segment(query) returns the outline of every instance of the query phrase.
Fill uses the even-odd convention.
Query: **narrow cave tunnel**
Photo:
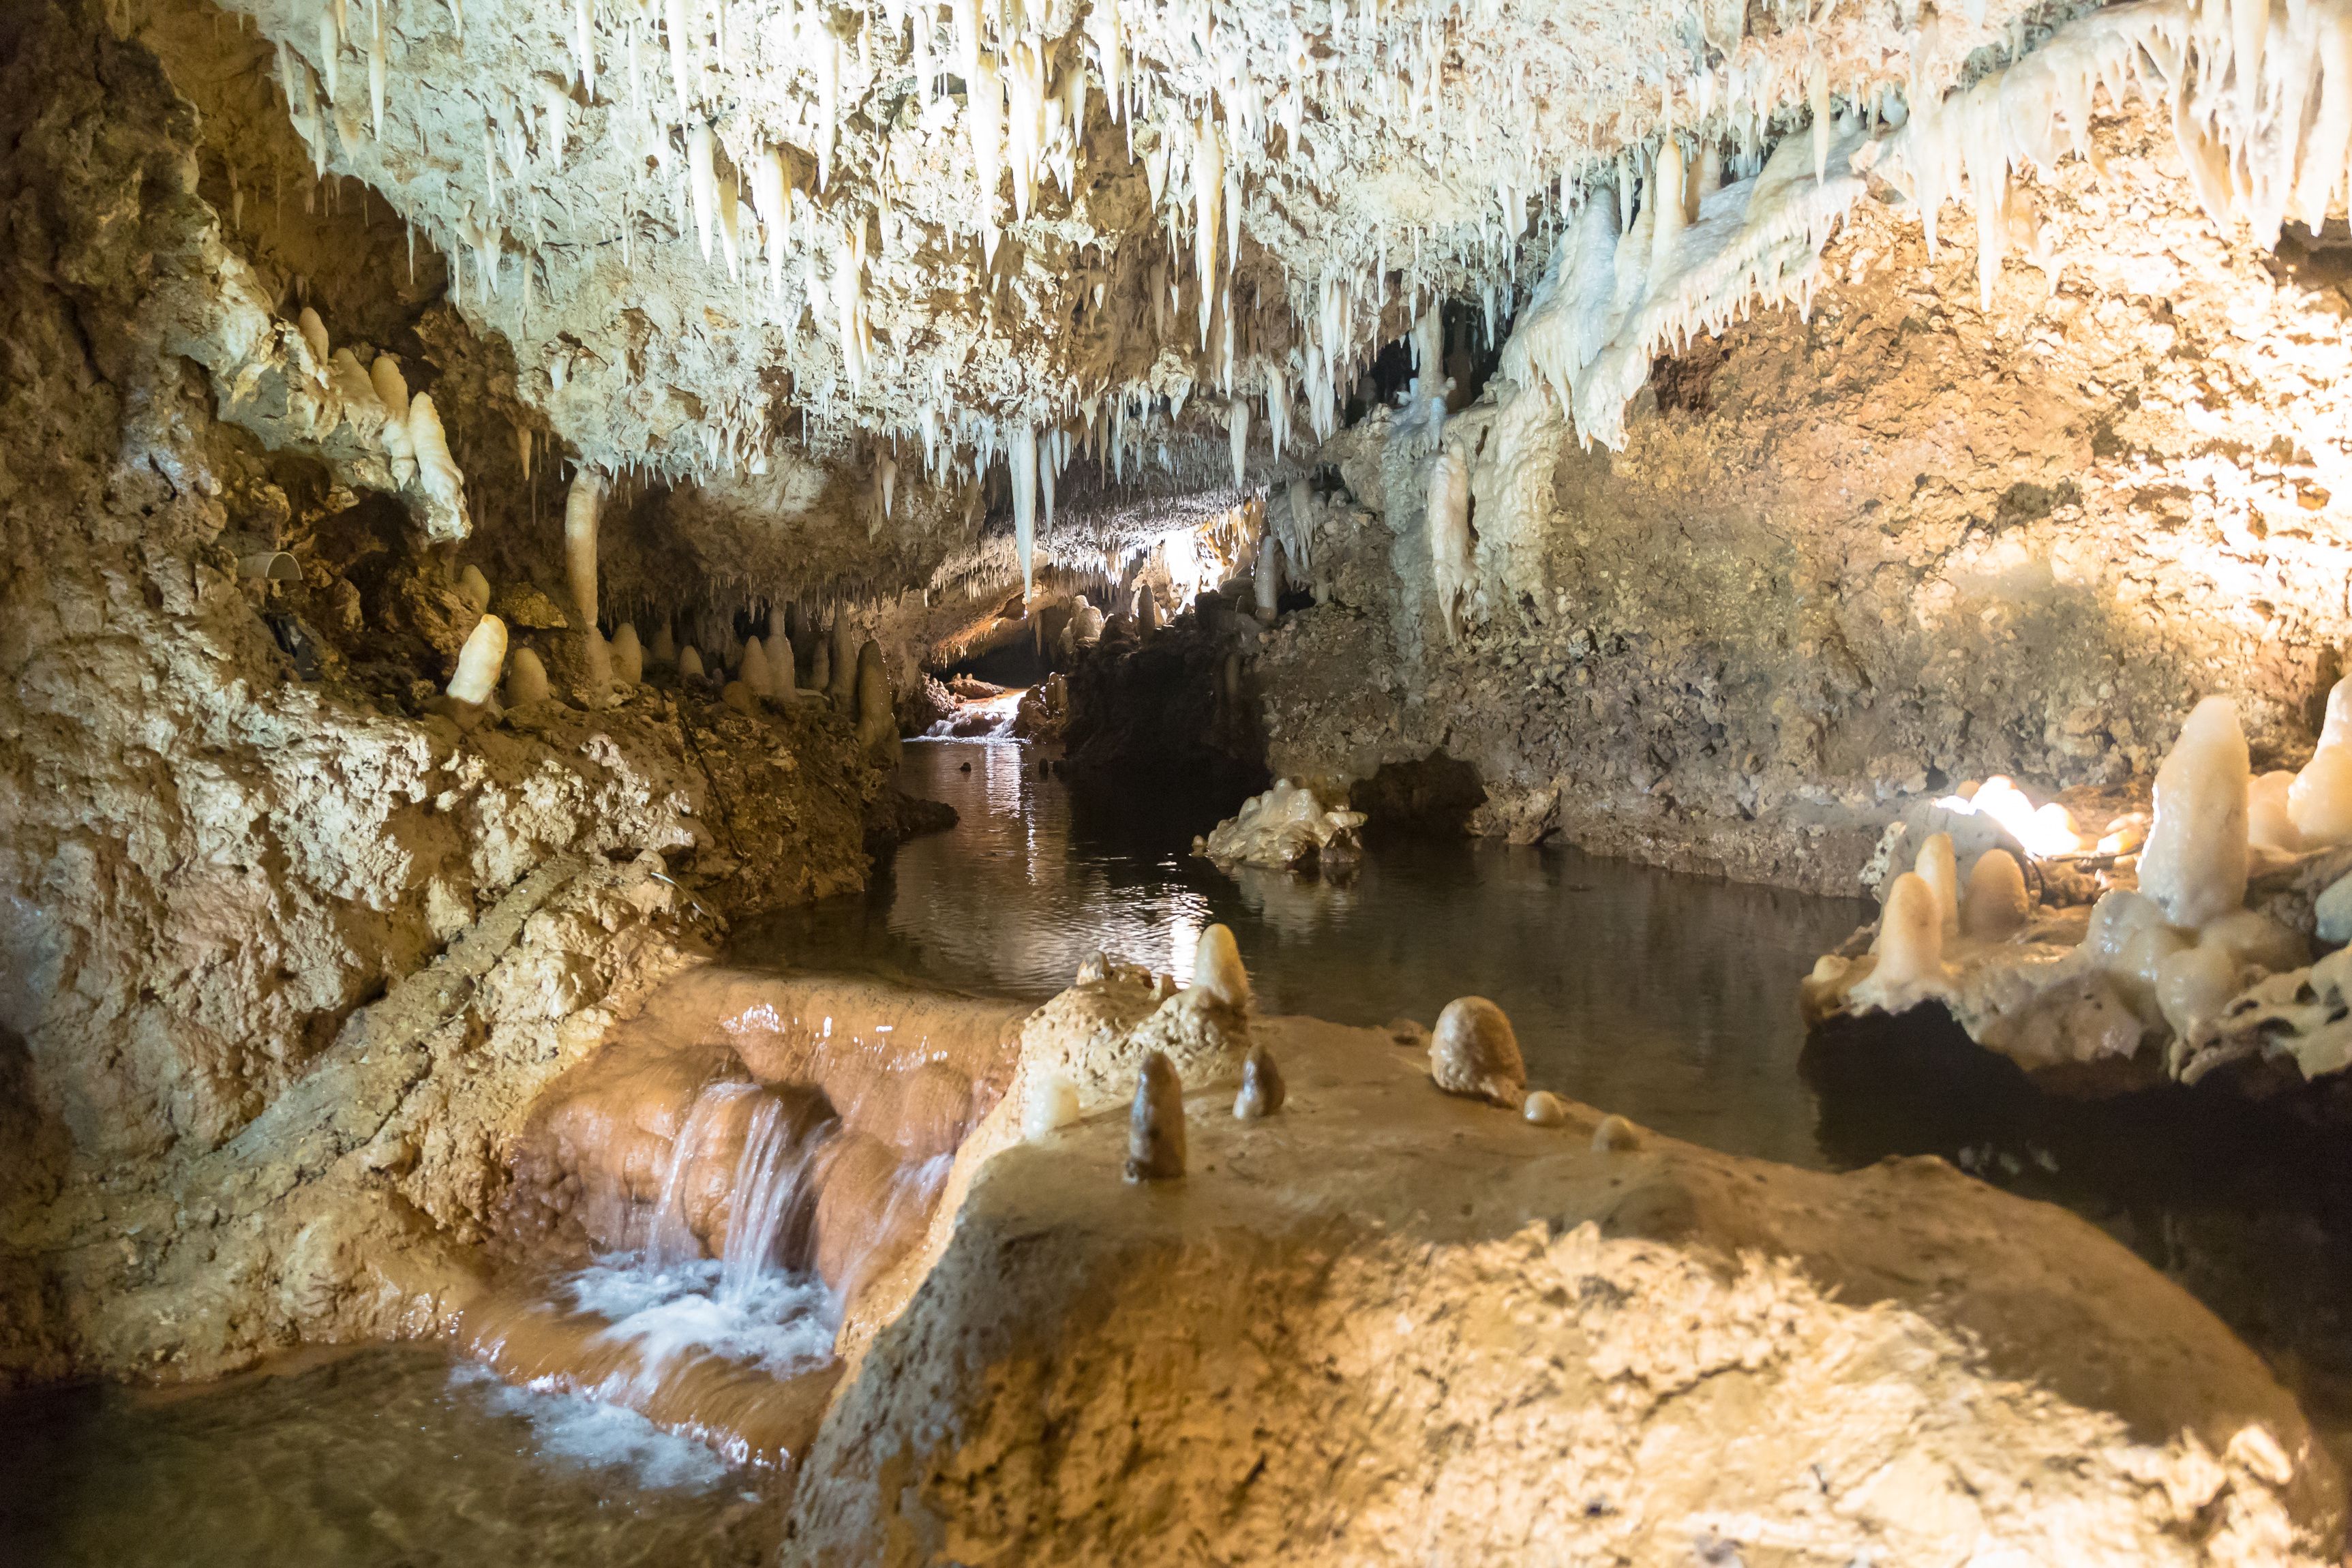
[[[2352,1435],[2352,4],[1683,5],[855,5],[760,0],[27,0],[0,15],[0,1562],[47,1564],[756,1563],[2343,1563]]]

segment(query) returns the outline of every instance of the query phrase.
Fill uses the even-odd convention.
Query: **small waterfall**
[[[646,1247],[647,1263],[656,1269],[674,1267],[703,1257],[702,1240],[693,1228],[687,1206],[689,1176],[707,1155],[715,1139],[722,1132],[729,1114],[743,1096],[757,1092],[757,1086],[746,1081],[730,1080],[709,1085],[698,1095],[672,1146],[656,1205],[648,1229]]]
[[[730,1215],[722,1256],[719,1298],[733,1304],[745,1301],[781,1258],[805,1257],[813,1205],[806,1178],[821,1148],[839,1126],[833,1119],[798,1125],[780,1098],[770,1094],[755,1110],[733,1184]]]
[[[680,978],[639,1025],[550,1092],[515,1162],[532,1228],[519,1234],[585,1242],[561,1271],[522,1278],[465,1310],[458,1340],[512,1384],[599,1400],[706,1442],[739,1463],[783,1464],[805,1449],[841,1369],[834,1352],[845,1303],[920,1241],[960,1144],[989,1102],[986,1079],[1005,1060],[1025,1008],[856,978],[823,980],[703,970]]]

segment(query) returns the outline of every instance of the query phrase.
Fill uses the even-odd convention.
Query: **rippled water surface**
[[[780,1531],[780,1511],[759,1475],[730,1471],[704,1445],[662,1433],[634,1413],[583,1399],[517,1390],[432,1345],[367,1348],[306,1369],[243,1379],[173,1397],[93,1387],[51,1391],[0,1405],[0,1560],[16,1568],[398,1568],[585,1564],[704,1568],[763,1563]]]

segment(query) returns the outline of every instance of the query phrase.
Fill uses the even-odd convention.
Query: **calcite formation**
[[[2157,775],[2154,820],[2140,855],[2113,857],[2103,893],[2087,911],[2035,900],[2011,849],[1987,846],[1973,857],[1954,942],[1940,889],[1953,853],[1948,835],[1928,837],[1914,870],[1894,877],[1867,952],[1824,955],[1804,987],[1805,1007],[1816,1020],[1941,1005],[1977,1039],[2055,1087],[2101,1091],[2168,1080],[2194,1085],[2210,1075],[2263,1094],[2339,1074],[2352,1058],[2333,1010],[2336,954],[2314,959],[2312,942],[2340,942],[2352,930],[2326,912],[2341,902],[2352,858],[2337,847],[2289,848],[2266,841],[2250,811],[2247,748],[2231,700],[2214,696],[2196,706]],[[2258,849],[2269,852],[2263,875],[2249,881],[2248,866]]]

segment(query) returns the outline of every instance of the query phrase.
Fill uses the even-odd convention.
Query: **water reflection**
[[[903,846],[866,893],[773,917],[740,931],[731,955],[740,962],[859,970],[1042,998],[1066,985],[1081,962],[1099,949],[1188,977],[1200,931],[1213,921],[1233,926],[1264,1006],[1370,1025],[1408,1015],[1426,1024],[1456,994],[1487,994],[1513,1016],[1536,1081],[1684,1137],[1738,1152],[1820,1166],[1815,1103],[1796,1068],[1804,1037],[1794,1006],[1794,980],[1866,914],[1867,905],[1682,876],[1564,849],[1516,849],[1486,842],[1384,846],[1343,884],[1246,870],[1230,878],[1189,854],[1191,840],[1238,804],[1171,785],[1093,792],[1039,776],[1024,748],[1003,742],[938,742],[908,744],[902,786],[957,806],[960,826]]]

